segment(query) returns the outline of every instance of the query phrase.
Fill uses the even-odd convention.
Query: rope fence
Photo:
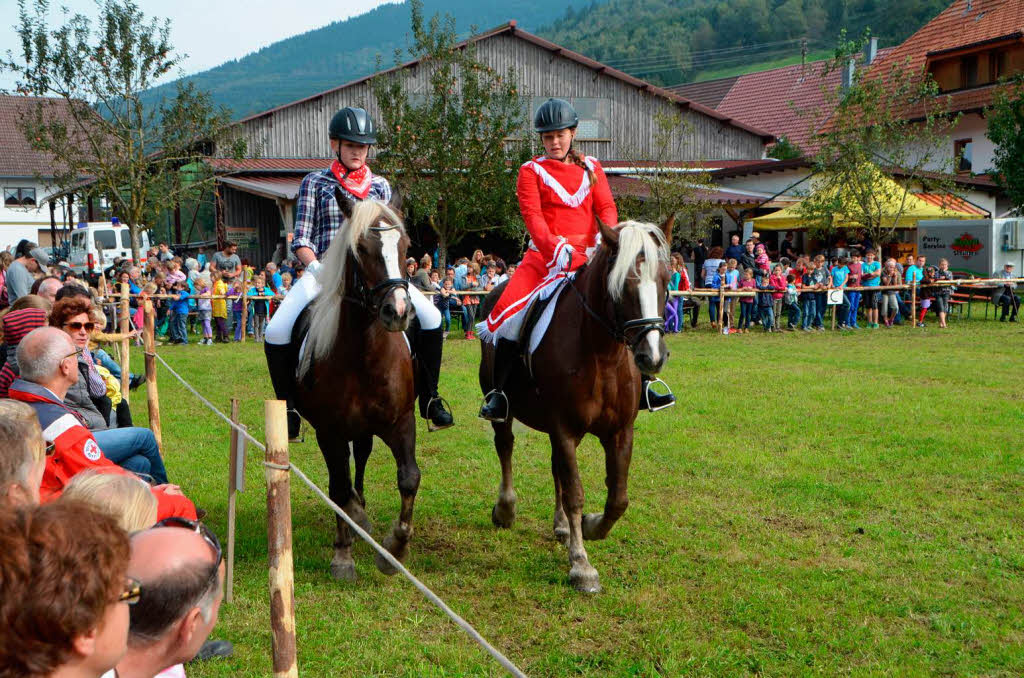
[[[284,571],[291,576],[291,525],[290,502],[287,513],[277,510],[275,517],[280,521],[287,521],[286,529],[273,531],[271,515],[271,495],[287,494],[279,484],[275,492],[271,493],[271,482],[282,482],[279,476],[271,477],[273,473],[280,474],[286,479],[289,473],[297,477],[316,495],[321,499],[363,540],[460,628],[504,668],[510,675],[524,678],[525,674],[500,651],[491,644],[468,622],[453,610],[435,593],[407,569],[404,565],[362,528],[294,463],[288,459],[286,414],[284,401],[266,401],[267,445],[254,437],[245,427],[221,411],[186,380],[153,350],[149,338],[153,325],[147,318],[153,314],[152,304],[147,304],[146,335],[147,380],[155,396],[156,384],[155,373],[150,383],[149,365],[151,358],[158,362],[205,406],[228,425],[235,434],[263,452],[266,457],[262,465],[267,469],[268,486],[268,547],[274,560],[274,536],[287,535],[287,544],[278,550],[278,557],[287,556],[284,566],[271,564],[272,629],[273,633],[275,676],[296,676],[294,608],[292,597],[293,580],[275,582],[275,573]],[[275,594],[284,603],[283,611],[291,610],[290,620],[274,620],[274,612],[283,607],[274,604]],[[229,544],[230,550],[228,580],[233,583],[233,525],[229,525]],[[291,637],[278,637],[290,631]],[[236,473],[236,468],[231,468],[232,478]],[[277,438],[276,445],[271,444],[273,438]]]

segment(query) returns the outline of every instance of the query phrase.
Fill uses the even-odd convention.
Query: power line
[[[771,42],[759,43],[734,47],[695,51],[688,53],[692,56],[697,57],[733,53],[746,52],[777,45],[782,45],[794,43],[799,43],[803,38],[791,39]],[[662,58],[674,56],[673,52],[661,52],[659,53],[653,53],[642,56],[628,57],[624,57],[616,59],[609,59],[605,61],[608,65],[638,61],[656,60]]]

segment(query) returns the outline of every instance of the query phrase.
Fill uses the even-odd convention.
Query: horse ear
[[[595,217],[597,221],[603,244],[605,244],[614,249],[617,248],[619,240],[619,235],[615,228],[607,225],[598,217]]]
[[[661,229],[665,237],[666,243],[671,247],[673,241],[672,234],[675,218],[675,214],[673,211],[661,225]]]
[[[396,187],[392,191],[391,198],[388,204],[390,208],[399,214],[402,214],[403,199],[400,192]]]
[[[335,197],[339,208],[347,221],[351,217],[354,205],[352,201],[345,196],[340,186],[336,186],[335,191]]]

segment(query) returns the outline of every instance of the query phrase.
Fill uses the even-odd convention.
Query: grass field
[[[547,438],[522,429],[517,434],[516,464],[519,518],[512,530],[496,531],[489,520],[499,476],[488,425],[476,418],[478,345],[453,338],[447,347],[441,388],[454,407],[458,427],[417,437],[422,475],[409,568],[531,676],[613,676],[870,674],[1015,676],[1024,673],[1024,333],[1019,325],[974,321],[939,329],[727,337],[703,331],[668,338],[672,355],[664,375],[681,400],[676,409],[638,416],[628,511],[606,541],[587,543],[591,561],[601,574],[603,593],[584,597],[569,588],[565,551],[551,536],[552,489]],[[356,546],[358,583],[335,583],[328,574],[334,528],[333,515],[298,482],[292,482],[299,667],[304,676],[500,676],[498,666],[405,581],[378,574],[366,544]],[[235,604],[223,606],[215,636],[235,642],[235,658],[189,668],[190,678],[270,675],[264,486],[261,465],[252,463],[240,502]],[[171,475],[209,513],[208,522],[225,536],[228,430],[163,370],[160,375],[165,451]],[[271,396],[260,346],[162,347],[160,354],[226,410],[230,397],[242,398],[242,419],[261,437],[262,399]],[[368,470],[368,510],[378,533],[396,517],[398,505],[393,459],[378,442]],[[604,504],[602,452],[590,439],[580,451],[589,511]],[[326,488],[326,471],[311,436],[292,448],[292,459]],[[142,391],[133,402],[137,421],[146,421]]]

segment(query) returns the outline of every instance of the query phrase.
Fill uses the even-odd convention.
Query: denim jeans
[[[168,483],[167,473],[154,436],[150,429],[138,427],[99,430],[92,433],[94,438],[106,457],[117,465],[135,473],[150,476],[156,484]]]
[[[824,327],[824,316],[827,305],[827,293],[823,292],[817,292],[815,295],[814,327]]]
[[[759,306],[760,319],[762,327],[766,332],[770,329],[775,329],[775,316],[773,307],[769,304],[768,306]]]
[[[119,380],[121,377],[120,365],[115,361],[102,349],[98,349],[92,352],[93,356],[97,363],[106,368],[114,378]]]
[[[236,311],[232,311],[233,324],[234,330],[234,339],[236,342],[241,341],[243,329],[241,318],[242,313],[241,309]]]
[[[719,302],[718,298],[709,298],[709,317],[711,323],[718,323]]]
[[[850,308],[847,319],[847,324],[851,326],[857,326],[857,316],[861,300],[861,292],[857,291],[847,292]]]
[[[816,316],[816,293],[804,293],[800,299],[802,307],[802,327],[807,330],[810,327]]]
[[[794,329],[800,324],[802,316],[799,303],[794,303],[786,305],[785,304],[788,316],[788,326],[790,329]]]
[[[749,328],[753,321],[755,316],[756,306],[754,302],[745,303],[741,301],[740,304],[740,319],[739,328],[745,330]]]
[[[443,307],[438,307],[442,315],[442,327],[444,332],[448,332],[450,330],[451,322],[451,313],[446,303]]]

